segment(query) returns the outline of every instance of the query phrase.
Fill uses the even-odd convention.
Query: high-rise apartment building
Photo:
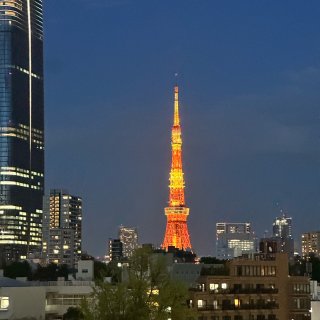
[[[289,258],[293,258],[294,254],[294,240],[292,234],[292,218],[287,216],[284,214],[280,217],[278,217],[274,220],[273,225],[273,238],[277,238],[281,239],[281,246],[279,252],[283,252],[287,253]]]
[[[216,224],[216,255],[218,259],[232,259],[246,253],[254,253],[256,250],[256,246],[254,234],[251,229],[251,223],[230,223],[222,222]]]
[[[80,197],[69,194],[67,190],[52,189],[49,195],[44,196],[44,202],[43,207],[44,211],[43,218],[43,254],[45,259],[50,263],[74,265],[80,259],[82,246],[81,242],[82,240],[81,234],[82,232],[82,200]]]
[[[320,257],[320,231],[316,231],[312,232],[302,233],[302,255],[303,257],[307,257],[311,254],[315,255],[316,257]]]
[[[121,239],[114,239],[110,238],[109,241],[109,261],[120,261],[123,257],[123,243],[119,240]]]
[[[138,247],[138,233],[137,228],[130,227],[126,227],[121,225],[119,228],[119,238],[122,243],[123,248],[122,249],[123,253],[123,257],[124,257],[128,258],[132,256],[134,252]]]
[[[43,80],[43,25],[42,0],[12,0],[8,1],[0,1],[0,253],[2,261],[25,259],[30,252],[40,251],[41,247],[42,200],[44,187],[44,103]]]

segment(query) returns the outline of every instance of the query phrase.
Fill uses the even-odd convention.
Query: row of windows
[[[293,287],[293,292],[296,293],[310,293],[310,285],[308,284],[294,284]]]
[[[276,276],[276,267],[274,266],[255,266],[249,265],[251,266],[236,266],[235,269],[235,275],[240,276]]]

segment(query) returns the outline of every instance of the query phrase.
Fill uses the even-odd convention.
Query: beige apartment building
[[[311,318],[310,313],[310,286],[308,277],[298,276],[289,276],[288,257],[286,253],[277,253],[272,255],[261,254],[257,254],[239,257],[226,263],[224,271],[225,275],[221,275],[221,269],[216,269],[220,275],[215,275],[215,269],[207,269],[199,279],[197,288],[191,291],[190,306],[198,312],[198,320],[308,320]]]
[[[316,231],[312,232],[302,233],[302,256],[306,258],[307,257],[311,254],[313,254],[318,257],[320,256],[320,231]]]

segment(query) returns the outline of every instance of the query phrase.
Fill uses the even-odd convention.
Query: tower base
[[[166,207],[165,210],[165,214],[167,217],[167,222],[165,236],[162,247],[167,250],[169,246],[174,246],[174,247],[182,250],[191,249],[190,237],[189,235],[187,223],[187,218],[189,214],[189,208],[183,207]]]

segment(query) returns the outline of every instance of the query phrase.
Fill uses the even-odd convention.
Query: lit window
[[[221,286],[222,289],[227,289],[227,283],[222,283]]]
[[[205,306],[205,301],[203,300],[198,300],[197,303],[198,308],[201,308]]]
[[[240,300],[237,298],[234,299],[234,304],[236,308],[239,308],[240,306]]]
[[[9,304],[9,297],[0,297],[0,310],[8,310]]]
[[[209,285],[209,289],[215,291],[213,290],[217,290],[219,286],[218,283],[210,283]]]

